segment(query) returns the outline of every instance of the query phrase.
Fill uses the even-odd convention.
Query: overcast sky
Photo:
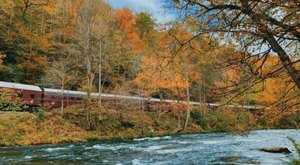
[[[105,0],[109,3],[114,7],[116,8],[120,8],[127,7],[131,9],[136,13],[141,11],[145,11],[151,13],[156,20],[161,23],[163,23],[174,19],[174,16],[169,12],[168,12],[163,8],[165,0]]]

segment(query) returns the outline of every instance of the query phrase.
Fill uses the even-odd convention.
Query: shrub
[[[247,110],[235,109],[229,109],[223,110],[219,109],[215,110],[200,110],[197,108],[191,111],[191,117],[193,121],[204,129],[206,130],[213,131],[227,131],[242,132],[246,131],[250,129],[255,125],[255,121],[252,114],[246,111]]]
[[[298,144],[294,138],[288,137],[287,137],[292,143],[296,149],[298,153],[299,155],[300,153],[300,144]],[[294,165],[300,165],[300,159],[294,159],[292,163]]]
[[[44,121],[46,117],[46,115],[45,111],[41,110],[40,109],[37,113],[38,120],[40,121]]]
[[[14,90],[6,89],[0,89],[0,111],[21,111],[22,109],[21,104],[21,100],[17,95]]]
[[[192,110],[191,113],[191,117],[194,122],[202,127],[206,127],[207,125],[207,121],[200,109],[196,108]]]

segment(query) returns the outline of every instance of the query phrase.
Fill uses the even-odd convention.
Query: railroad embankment
[[[170,134],[183,122],[183,116],[180,120],[175,113],[166,113],[162,114],[136,111],[124,111],[97,109],[93,109],[88,123],[85,110],[77,107],[72,107],[65,109],[63,117],[58,109],[50,112],[40,112],[36,113],[20,112],[0,112],[0,145],[4,146],[23,145],[54,144],[59,143],[76,142],[94,140],[104,140],[127,139],[146,136],[156,136]],[[191,123],[189,129],[186,131],[195,132],[200,132],[202,131],[200,127]]]
[[[224,131],[244,132],[253,129],[258,129],[267,127],[260,123],[252,113],[245,111],[238,110],[216,111],[206,111],[192,110],[191,117],[187,130],[181,132],[185,117],[185,111],[157,112],[145,112],[139,111],[104,109],[95,108],[90,113],[89,123],[87,120],[85,109],[76,106],[65,109],[63,117],[58,109],[48,112],[41,111],[36,113],[20,112],[0,112],[0,146],[51,144],[86,141],[93,140],[119,140],[150,136],[156,136],[176,134],[203,133],[203,132]]]

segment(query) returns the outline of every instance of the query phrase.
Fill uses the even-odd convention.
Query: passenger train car
[[[22,101],[22,105],[27,105],[31,107],[40,107],[44,106],[51,107],[61,107],[62,103],[66,106],[77,104],[84,104],[84,99],[87,94],[86,92],[66,90],[63,91],[59,89],[44,88],[39,86],[30,85],[0,81],[0,89],[9,89],[13,90]],[[186,104],[186,101],[181,101],[164,99],[162,100],[154,98],[149,98],[133,96],[129,96],[109,94],[101,94],[102,101],[107,102],[119,100],[138,102],[143,102],[143,104],[147,110],[156,109],[150,107],[160,104],[169,105],[172,103]],[[220,106],[219,104],[205,103],[203,105],[207,106],[212,108]],[[249,106],[237,106],[246,109],[257,109],[257,107]],[[190,102],[193,107],[201,104],[197,102]],[[97,93],[92,93],[93,98],[96,98],[100,95]],[[62,92],[64,92],[64,99],[62,99]],[[234,107],[230,105],[226,105],[229,107]],[[92,100],[95,102],[97,100]]]
[[[84,104],[84,99],[87,94],[86,92],[66,90],[54,89],[48,88],[44,88],[39,86],[23,84],[7,82],[0,81],[0,88],[13,90],[16,95],[21,99],[22,105],[27,105],[31,107],[40,107],[44,106],[49,107],[61,107],[62,103],[66,106],[77,104]],[[102,101],[108,103],[108,104],[113,102],[111,101],[122,100],[134,102],[138,102],[142,101],[145,103],[142,105],[147,105],[148,101],[155,102],[160,102],[160,99],[149,99],[141,97],[132,96],[128,96],[109,94],[101,94]],[[97,100],[96,99],[100,95],[97,93],[91,93],[94,104]],[[163,102],[168,103],[171,101],[169,100],[163,100]],[[61,97],[64,96],[64,99]]]

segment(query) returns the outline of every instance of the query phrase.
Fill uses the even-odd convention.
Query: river
[[[128,141],[116,142],[101,142],[97,141],[84,143],[65,144],[55,145],[47,145],[27,147],[0,147],[0,164],[18,164],[22,165],[59,164],[63,165],[72,164],[101,164],[114,165],[131,164],[135,165],[144,164],[150,165],[157,164],[174,164],[178,165],[187,164],[261,164],[269,165],[280,164],[289,164],[295,158],[299,157],[296,150],[287,138],[288,136],[293,138],[300,142],[300,130],[263,130],[259,131],[254,131],[250,132],[246,135],[235,135],[227,133],[212,133],[192,135],[166,136],[162,137],[144,138],[136,139]],[[280,154],[268,153],[257,150],[263,147],[287,147],[293,154]]]

